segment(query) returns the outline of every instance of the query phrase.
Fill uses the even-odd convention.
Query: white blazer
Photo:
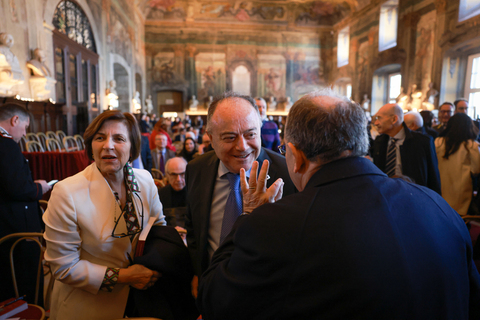
[[[45,259],[50,263],[55,280],[51,304],[51,320],[107,319],[122,318],[128,297],[129,287],[118,283],[112,292],[99,291],[107,267],[124,268],[130,265],[128,254],[132,256],[134,247],[128,237],[115,238],[111,236],[115,221],[122,214],[109,185],[94,163],[81,172],[56,184],[53,190],[48,204],[48,208],[43,217],[46,227],[44,236],[47,243]],[[139,195],[142,201],[134,194],[133,199],[139,223],[142,223],[141,213],[143,204],[143,224],[146,225],[150,217],[157,217],[155,225],[166,225],[157,189],[151,176],[147,171],[134,169],[134,173],[140,189]],[[123,217],[118,223],[115,233],[128,232]]]

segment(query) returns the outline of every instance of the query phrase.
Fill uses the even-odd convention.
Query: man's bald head
[[[397,104],[387,104],[380,108],[375,115],[374,125],[377,127],[378,132],[382,134],[386,134],[392,137],[394,136],[401,130],[403,121],[403,111],[401,107]]]
[[[420,113],[412,111],[404,115],[404,121],[406,125],[410,130],[414,131],[419,129],[423,127],[423,119]]]
[[[310,161],[316,161],[329,162],[344,156],[347,152],[350,156],[361,156],[365,155],[368,149],[368,140],[366,126],[367,123],[365,115],[361,107],[344,97],[338,96],[330,89],[324,89],[306,95],[297,101],[292,107],[287,118],[285,133],[286,142],[290,142],[294,144],[297,149],[301,150]]]

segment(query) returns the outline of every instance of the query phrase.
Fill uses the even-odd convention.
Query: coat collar
[[[347,157],[349,158],[344,158],[330,162],[324,165],[316,172],[313,175],[308,182],[305,188],[315,187],[336,181],[363,175],[378,175],[387,177],[383,172],[368,159],[361,157]]]

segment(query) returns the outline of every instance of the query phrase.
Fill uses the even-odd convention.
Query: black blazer
[[[441,194],[440,179],[439,177],[438,164],[434,143],[431,137],[410,130],[403,124],[405,131],[405,140],[403,144],[400,148],[403,175],[407,176],[413,179],[417,184],[425,186]],[[373,159],[378,168],[385,172],[386,156],[388,146],[389,136],[384,133],[375,139],[373,149]]]
[[[152,166],[153,165],[151,152],[149,146],[149,142],[148,137],[142,135],[141,138],[141,157],[143,165],[145,170],[151,172]]]
[[[187,238],[188,248],[192,257],[196,275],[200,276],[204,270],[205,271],[209,264],[209,260],[207,248],[208,242],[208,233],[211,205],[216,178],[220,161],[213,150],[203,155],[194,159],[187,165],[186,176],[187,188],[188,192],[187,197],[187,213],[185,222],[185,226],[187,230]],[[285,184],[283,190],[283,196],[295,193],[296,190],[288,174],[285,158],[277,153],[263,148],[257,160],[260,166],[266,158],[270,163],[269,172],[270,179],[266,182],[268,187],[279,178],[282,178]]]
[[[390,179],[365,158],[347,158],[325,164],[311,177],[303,191],[286,197],[276,203],[266,204],[256,209],[249,215],[240,216],[226,239],[214,254],[210,266],[200,280],[197,304],[204,319],[259,319],[416,319],[480,319],[480,277],[472,259],[472,247],[468,231],[460,216],[436,193],[426,188],[397,179]]]
[[[34,183],[28,162],[23,155],[18,144],[11,138],[3,137],[0,133],[0,238],[12,233],[25,232],[41,232],[43,228],[38,200],[42,198],[42,188],[40,184]],[[30,267],[38,264],[39,249],[37,245],[23,241],[15,251],[19,258],[15,260],[15,266],[18,274],[23,276],[17,278],[20,295],[27,294],[27,301],[32,303],[35,295],[34,285],[36,278],[36,272]],[[11,279],[10,265],[6,263],[9,259],[9,250],[13,240],[0,246],[0,275],[0,302],[14,296],[14,292]]]
[[[132,288],[132,295],[134,300],[135,310],[129,314],[139,317],[154,317],[166,320],[196,320],[199,314],[195,306],[194,298],[191,293],[191,280],[193,276],[193,269],[188,251],[178,233],[173,227],[165,226],[153,226],[148,235],[145,245],[143,256],[135,258],[134,263],[143,265],[148,268],[160,272],[161,276],[155,285],[145,290],[140,290]]]

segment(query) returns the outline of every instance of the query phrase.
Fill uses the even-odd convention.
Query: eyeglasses
[[[119,217],[115,222],[115,225],[112,231],[112,232],[111,236],[115,238],[121,238],[130,236],[134,236],[142,232],[144,223],[144,216],[143,203],[139,195],[135,193],[134,193],[138,198],[140,200],[141,206],[140,204],[141,210],[141,218],[142,222],[139,229],[137,229],[133,231],[129,231],[126,233],[122,233],[116,234],[115,231],[118,224],[120,220],[126,213],[125,207],[124,209]]]
[[[167,174],[173,176],[171,177],[177,178],[179,176],[182,178],[186,177],[185,176],[185,172],[180,173],[168,172],[167,170]]]
[[[285,155],[286,153],[286,146],[287,145],[284,144],[280,145],[277,147],[281,155]]]

